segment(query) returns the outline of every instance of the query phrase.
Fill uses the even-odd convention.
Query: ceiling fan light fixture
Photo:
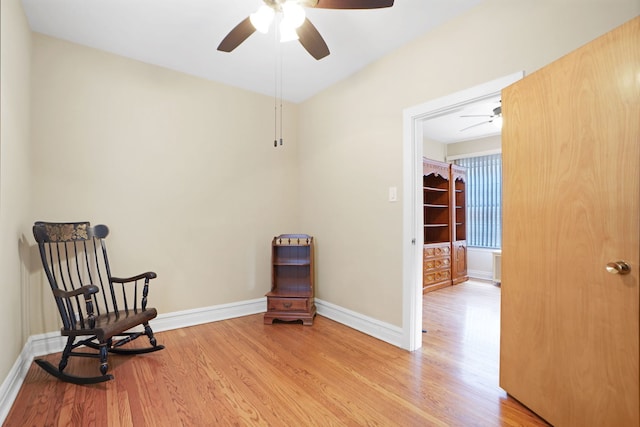
[[[223,39],[216,50],[224,52],[231,52],[255,32],[268,33],[270,25],[273,21],[276,13],[282,13],[282,20],[286,23],[280,26],[280,41],[299,40],[304,49],[318,61],[331,54],[329,49],[321,34],[305,15],[305,8],[332,9],[376,9],[392,7],[395,0],[261,0],[263,4],[257,11],[237,24]],[[300,35],[295,31],[299,26]],[[277,32],[273,35],[277,36]]]
[[[299,39],[299,37],[294,26],[292,26],[290,22],[289,23],[286,19],[282,19],[279,26],[280,34],[280,42],[285,42],[297,40]]]
[[[292,26],[293,28],[297,28],[301,26],[305,21],[306,17],[304,9],[301,5],[294,1],[287,1],[281,6],[284,17],[282,19],[288,21],[288,25]]]
[[[503,121],[501,109],[501,106],[499,106],[493,109],[493,111],[494,117],[492,121],[493,125],[498,129],[502,129]]]
[[[264,4],[254,13],[250,14],[250,21],[251,23],[257,31],[266,34],[269,30],[270,25],[273,20],[275,13],[273,9],[265,4]]]

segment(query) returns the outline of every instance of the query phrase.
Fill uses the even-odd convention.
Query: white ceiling
[[[269,34],[255,33],[231,53],[220,52],[215,49],[228,32],[263,3],[257,0],[22,0],[31,30],[142,61],[271,96],[275,90],[275,71],[278,48],[282,48],[283,77],[282,98],[299,103],[379,58],[480,3],[483,0],[396,0],[392,8],[365,10],[335,10],[306,8],[307,16],[324,38],[331,52],[329,56],[319,61],[311,57],[298,42],[276,43],[273,31]]]
[[[493,110],[501,105],[499,94],[497,96],[470,103],[453,110],[448,111],[444,114],[436,117],[431,117],[423,122],[423,134],[424,138],[434,141],[447,144],[487,137],[501,134],[501,128],[497,120],[492,119]],[[462,116],[473,116],[477,115],[482,117],[463,117]]]
[[[273,26],[270,34],[255,33],[231,53],[220,52],[215,49],[228,32],[262,4],[260,0],[22,0],[29,24],[33,31],[134,59],[270,96],[276,95],[295,103],[301,102],[423,34],[479,4],[483,0],[396,0],[392,8],[365,10],[335,10],[306,8],[307,16],[324,38],[332,54],[317,62],[298,42],[276,43]],[[458,112],[430,121],[425,130],[433,140],[471,139],[488,135],[484,125],[467,131],[460,137],[458,130],[476,122],[460,121]],[[483,106],[469,107],[469,111],[483,111],[489,115],[493,107]],[[281,76],[275,77],[278,66],[282,68]],[[276,81],[282,82],[276,93]]]

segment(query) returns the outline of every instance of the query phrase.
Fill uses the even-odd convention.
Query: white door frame
[[[499,95],[503,88],[523,78],[525,71],[520,71],[474,87],[403,110],[403,256],[403,328],[402,347],[410,351],[418,350],[422,345],[422,283],[423,211],[418,207],[421,205],[423,141],[422,129],[424,121],[460,108],[466,105]]]

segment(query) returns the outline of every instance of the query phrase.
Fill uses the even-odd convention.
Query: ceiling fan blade
[[[487,123],[490,123],[494,120],[489,120],[487,121],[486,121],[474,124],[474,125],[469,126],[459,130],[461,131],[461,132]]]
[[[319,60],[329,55],[330,52],[326,43],[314,25],[306,18],[304,22],[296,31],[299,37],[299,41],[306,50],[317,60]]]
[[[228,33],[226,37],[222,40],[217,49],[217,50],[227,52],[231,52],[243,42],[252,34],[256,31],[254,26],[251,24],[249,16],[242,21]]]
[[[318,0],[317,4],[314,6],[315,8],[336,9],[369,9],[384,8],[393,6],[395,0]]]

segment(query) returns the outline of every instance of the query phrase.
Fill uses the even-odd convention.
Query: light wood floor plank
[[[547,425],[498,387],[499,321],[499,289],[491,284],[469,282],[424,295],[424,345],[421,350],[410,353],[318,315],[312,327],[285,323],[263,325],[262,314],[158,333],[158,341],[167,347],[161,352],[136,356],[110,356],[110,371],[116,380],[92,386],[78,386],[60,382],[32,364],[4,425],[8,427],[69,425],[122,426],[422,426],[531,426]],[[71,360],[68,373],[91,375],[97,374],[97,361],[92,359]],[[57,365],[58,354],[46,357]]]

